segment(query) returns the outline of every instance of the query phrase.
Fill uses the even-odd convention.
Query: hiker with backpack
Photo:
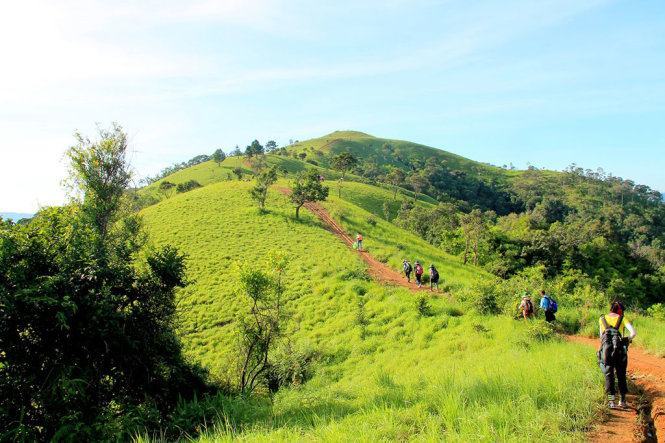
[[[407,259],[403,260],[403,269],[408,282],[409,284],[411,280],[410,279],[411,273],[413,270],[413,268]]]
[[[430,282],[430,291],[432,291],[434,286],[436,286],[437,291],[438,289],[439,275],[438,271],[432,263],[429,268]]]
[[[415,263],[415,275],[418,288],[422,287],[422,277],[424,270],[421,264],[417,261]]]
[[[598,354],[599,365],[605,377],[605,391],[608,397],[608,405],[610,409],[616,408],[615,397],[615,374],[617,379],[620,396],[619,408],[627,407],[626,398],[627,390],[626,374],[628,359],[627,351],[630,343],[636,335],[635,330],[631,323],[627,321],[624,315],[624,305],[618,301],[614,301],[611,305],[609,314],[601,316],[599,320],[600,346]],[[626,338],[626,329],[629,334]]]
[[[524,319],[527,320],[532,317],[533,317],[534,313],[534,306],[532,301],[530,297],[525,292],[522,297],[522,300],[519,307],[520,310]]]
[[[540,293],[541,298],[540,301],[540,308],[544,310],[545,316],[545,320],[551,323],[555,321],[556,319],[554,314],[558,311],[558,305],[556,301],[550,296],[546,294],[544,290],[541,290]]]
[[[363,238],[361,234],[359,233],[357,233],[356,238],[357,250],[361,252],[362,252],[363,248],[362,242],[363,244]]]

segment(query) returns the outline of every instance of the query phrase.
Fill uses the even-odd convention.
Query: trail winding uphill
[[[638,348],[632,347],[629,352],[629,362],[628,369],[631,380],[643,391],[643,395],[630,394],[628,400],[631,408],[623,410],[618,409],[610,411],[606,417],[589,433],[589,440],[595,442],[627,442],[658,441],[657,436],[665,437],[665,359],[648,354]],[[413,282],[409,284],[402,274],[375,259],[368,252],[358,252],[368,266],[370,275],[382,282],[406,287],[414,291],[426,290],[417,288]],[[354,241],[320,204],[309,202],[303,205],[324,223],[328,229],[344,242],[347,246],[352,247]],[[570,335],[569,340],[591,346],[594,352],[598,345],[597,339]],[[280,189],[283,193],[288,194],[288,189]]]
[[[418,288],[413,281],[409,284],[403,275],[377,260],[365,251],[358,252],[367,265],[370,275],[376,279],[385,283],[402,286],[406,287],[414,291],[423,291],[426,287]],[[352,247],[354,241],[333,218],[329,214],[321,205],[311,202],[307,202],[304,206],[321,220],[328,228],[332,232],[344,242],[347,246]]]

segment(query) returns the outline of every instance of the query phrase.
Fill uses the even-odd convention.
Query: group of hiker
[[[558,305],[555,299],[546,294],[544,290],[540,290],[540,307],[544,313],[546,321],[551,323],[556,320],[555,314],[558,310]],[[522,299],[519,307],[521,314],[525,320],[532,318],[536,315],[535,306],[530,296],[525,291],[522,296]]]
[[[411,283],[411,273],[413,272],[415,276],[416,283],[419,288],[423,286],[423,281],[424,269],[420,262],[416,260],[413,267],[408,260],[404,259],[403,262],[403,270],[408,282]],[[431,264],[429,268],[429,283],[431,292],[435,287],[438,291],[439,273],[434,264]]]
[[[600,347],[597,352],[598,363],[605,377],[605,391],[608,398],[608,408],[627,408],[626,395],[628,391],[626,376],[628,357],[628,347],[637,334],[633,326],[624,316],[624,305],[619,301],[612,301],[610,308],[610,312],[600,317],[599,324]],[[542,289],[539,294],[540,299],[539,306],[544,313],[545,320],[550,323],[555,322],[559,303]],[[423,285],[424,268],[420,262],[416,260],[413,266],[408,259],[403,259],[403,271],[408,282],[411,283],[411,273],[415,275],[416,284],[420,289]],[[526,321],[536,316],[536,310],[533,301],[526,291],[522,295],[519,307],[522,316]],[[438,289],[439,272],[432,263],[429,268],[429,278],[430,290]],[[357,232],[355,246],[359,251],[363,250],[363,236]],[[616,393],[615,378],[618,385],[619,397],[619,403],[616,402]]]
[[[419,288],[423,287],[423,281],[424,269],[420,262],[416,260],[413,266],[408,260],[404,259],[403,262],[403,270],[408,282],[411,283],[411,274],[414,273],[417,286]],[[431,264],[429,268],[429,280],[430,290],[438,289],[439,273],[434,264]],[[363,238],[362,234],[358,232],[356,235],[353,247],[360,252],[363,252]]]
[[[599,322],[599,328],[600,346],[597,352],[598,363],[605,378],[605,391],[608,398],[608,405],[610,409],[627,407],[626,396],[628,390],[626,376],[628,357],[628,347],[637,334],[633,326],[624,316],[624,305],[619,301],[613,301],[610,306],[610,312],[600,317]],[[551,323],[556,320],[555,315],[558,309],[557,302],[551,297],[541,290],[540,307],[545,312],[545,320]],[[523,318],[527,320],[535,316],[534,304],[530,297],[525,293],[522,298],[520,308]],[[620,397],[618,404],[616,400],[616,393],[615,378]]]

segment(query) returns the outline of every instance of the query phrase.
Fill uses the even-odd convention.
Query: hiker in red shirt
[[[357,233],[356,237],[357,247],[358,251],[362,251],[363,245],[362,247],[363,238],[361,234],[359,233]]]
[[[421,264],[417,261],[415,263],[415,275],[418,288],[422,286],[422,277],[424,270]]]

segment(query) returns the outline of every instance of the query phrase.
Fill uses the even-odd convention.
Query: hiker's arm
[[[626,322],[624,326],[628,330],[630,334],[629,339],[632,340],[633,340],[636,335],[636,332],[633,326],[630,322]]]

